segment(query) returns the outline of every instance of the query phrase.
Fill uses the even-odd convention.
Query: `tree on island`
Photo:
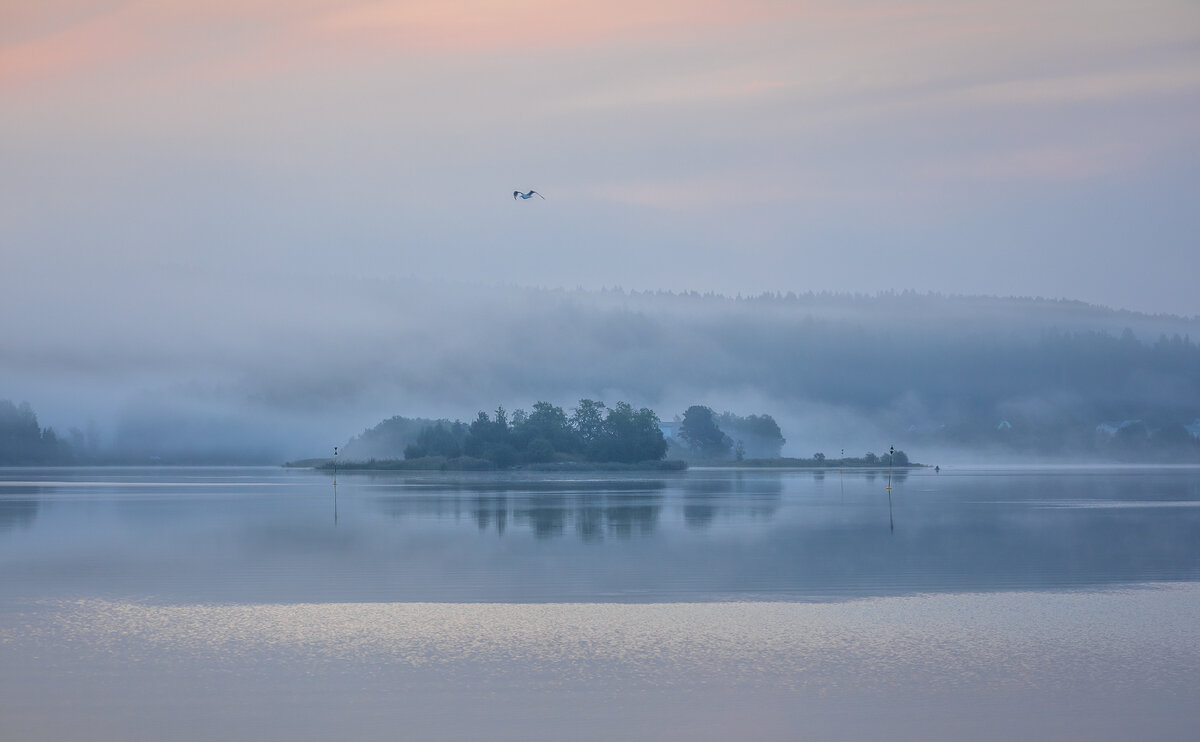
[[[494,419],[490,418],[486,412],[480,411],[475,421],[471,423],[464,445],[464,452],[469,456],[488,460],[501,467],[507,467],[517,463],[518,453],[511,439],[511,431],[505,409],[501,405],[496,411]]]
[[[753,414],[743,417],[727,411],[716,417],[715,421],[722,432],[741,444],[743,451],[743,457],[759,459],[779,458],[786,441],[779,426],[772,416],[767,414],[759,415]]]
[[[570,421],[561,408],[544,401],[534,403],[532,411],[527,415],[522,415],[519,422],[514,421],[513,430],[514,445],[520,450],[529,450],[532,446],[539,454],[539,460],[548,461],[553,457],[553,453],[579,453],[583,447],[580,434],[572,428]]]
[[[439,421],[434,424],[423,428],[417,436],[417,440],[404,449],[405,458],[422,458],[428,456],[441,456],[449,458],[455,458],[461,456],[463,452],[463,445],[468,429],[466,425],[460,422],[450,423]]]
[[[660,460],[666,455],[667,444],[660,427],[657,415],[646,407],[636,411],[627,402],[620,402],[609,410],[599,435],[589,447],[588,455],[592,460],[631,463]]]
[[[620,402],[610,408],[602,402],[583,398],[570,417],[560,407],[544,401],[535,402],[530,413],[517,409],[510,416],[502,406],[491,415],[481,410],[469,427],[457,422],[448,428],[441,423],[424,428],[416,441],[405,449],[405,459],[416,459],[428,456],[456,457],[458,449],[467,457],[483,460],[502,468],[520,464],[533,464],[560,461],[614,462],[628,464],[660,460],[665,456],[667,445],[656,414],[647,408],[636,410],[628,403]]]
[[[574,409],[571,419],[571,427],[579,436],[585,448],[598,439],[603,434],[605,403],[584,398],[580,400],[578,406]]]
[[[693,405],[684,412],[678,435],[685,442],[692,453],[700,458],[715,459],[729,458],[733,445],[732,439],[721,430],[716,421],[716,416],[710,407],[698,405]]]

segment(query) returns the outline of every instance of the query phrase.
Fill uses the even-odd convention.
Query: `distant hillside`
[[[1147,435],[1175,436],[1200,414],[1200,320],[1117,311],[1076,302],[1035,299],[899,294],[864,296],[810,294],[732,298],[699,294],[527,291],[512,306],[499,302],[478,313],[471,334],[479,344],[455,343],[457,365],[451,373],[463,388],[541,395],[558,400],[615,388],[649,404],[667,421],[696,399],[718,408],[756,408],[777,411],[794,444],[786,454],[803,456],[848,446],[855,455],[895,440],[908,448],[997,446],[1018,452],[1115,454],[1105,423],[1141,420]],[[437,350],[412,368],[438,368]]]
[[[339,283],[332,293],[319,281],[284,276],[268,284],[275,301],[261,300],[262,284],[247,280],[182,334],[134,315],[88,327],[89,345],[80,345],[78,328],[7,339],[3,355],[7,393],[26,399],[25,388],[43,391],[29,401],[61,431],[95,417],[106,432],[99,455],[121,460],[178,459],[197,450],[213,461],[278,452],[276,460],[329,454],[355,431],[395,414],[411,416],[418,428],[436,416],[471,421],[480,410],[516,409],[538,399],[569,409],[580,399],[626,400],[670,423],[692,405],[744,412],[768,411],[786,433],[782,456],[860,456],[896,445],[923,461],[935,461],[930,449],[991,449],[1038,455],[1128,456],[1148,442],[1176,440],[1184,456],[1200,411],[1200,319],[1119,311],[1072,301],[901,293],[868,296],[818,293],[729,297],[688,293],[525,289],[367,278]],[[383,428],[349,443],[346,453],[360,459],[395,452]],[[110,419],[74,414],[63,406],[110,398],[125,400]]]

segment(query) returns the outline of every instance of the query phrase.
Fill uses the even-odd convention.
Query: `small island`
[[[663,422],[653,410],[620,401],[610,407],[605,402],[585,398],[568,414],[562,407],[540,400],[527,412],[520,408],[510,413],[501,406],[492,413],[481,411],[471,423],[392,416],[343,445],[339,460],[327,458],[290,462],[287,466],[347,470],[479,471],[517,469],[548,471],[599,470],[679,471],[689,466],[808,467],[913,467],[905,452],[828,460],[822,452],[809,459],[780,457],[785,440],[776,421],[768,414],[741,416],[728,412],[717,414],[707,406],[693,405],[673,421]]]

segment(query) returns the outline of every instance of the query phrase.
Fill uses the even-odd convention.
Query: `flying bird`
[[[537,195],[545,200],[543,195],[539,193],[534,190],[531,190],[526,193],[523,193],[519,191],[514,191],[513,196],[514,200],[519,197],[526,200],[530,198],[534,195]]]

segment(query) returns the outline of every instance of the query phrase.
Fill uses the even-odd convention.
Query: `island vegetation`
[[[766,414],[742,416],[729,412],[718,414],[711,408],[703,405],[693,405],[686,410],[678,421],[677,440],[672,441],[674,452],[681,458],[693,461],[720,460],[755,458],[769,459],[778,458],[786,441],[779,426],[772,416]]]
[[[481,410],[471,424],[447,420],[413,421],[399,416],[385,421],[347,444],[344,468],[434,469],[467,470],[524,466],[541,467],[602,466],[606,468],[682,468],[681,464],[663,462],[668,446],[657,413],[647,408],[636,409],[626,401],[610,406],[600,401],[582,398],[569,415],[559,406],[543,401],[536,402],[528,412],[520,408],[510,414],[502,405],[490,414]],[[396,450],[403,443],[403,459],[389,457],[362,459],[360,451]],[[332,467],[332,460],[322,465]]]
[[[907,455],[897,450],[892,461],[873,453],[826,462],[822,453],[811,459],[781,458],[781,450],[786,441],[777,422],[768,414],[742,416],[729,412],[717,413],[708,406],[693,405],[673,421],[664,423],[654,411],[620,402],[610,407],[601,401],[582,398],[569,415],[562,407],[540,400],[527,412],[521,408],[510,413],[500,406],[493,414],[481,411],[471,423],[393,416],[350,440],[344,447],[339,469],[422,470],[559,469],[643,469],[676,470],[692,465],[803,466],[910,466]],[[289,465],[333,469],[336,463],[331,459],[296,461]]]

